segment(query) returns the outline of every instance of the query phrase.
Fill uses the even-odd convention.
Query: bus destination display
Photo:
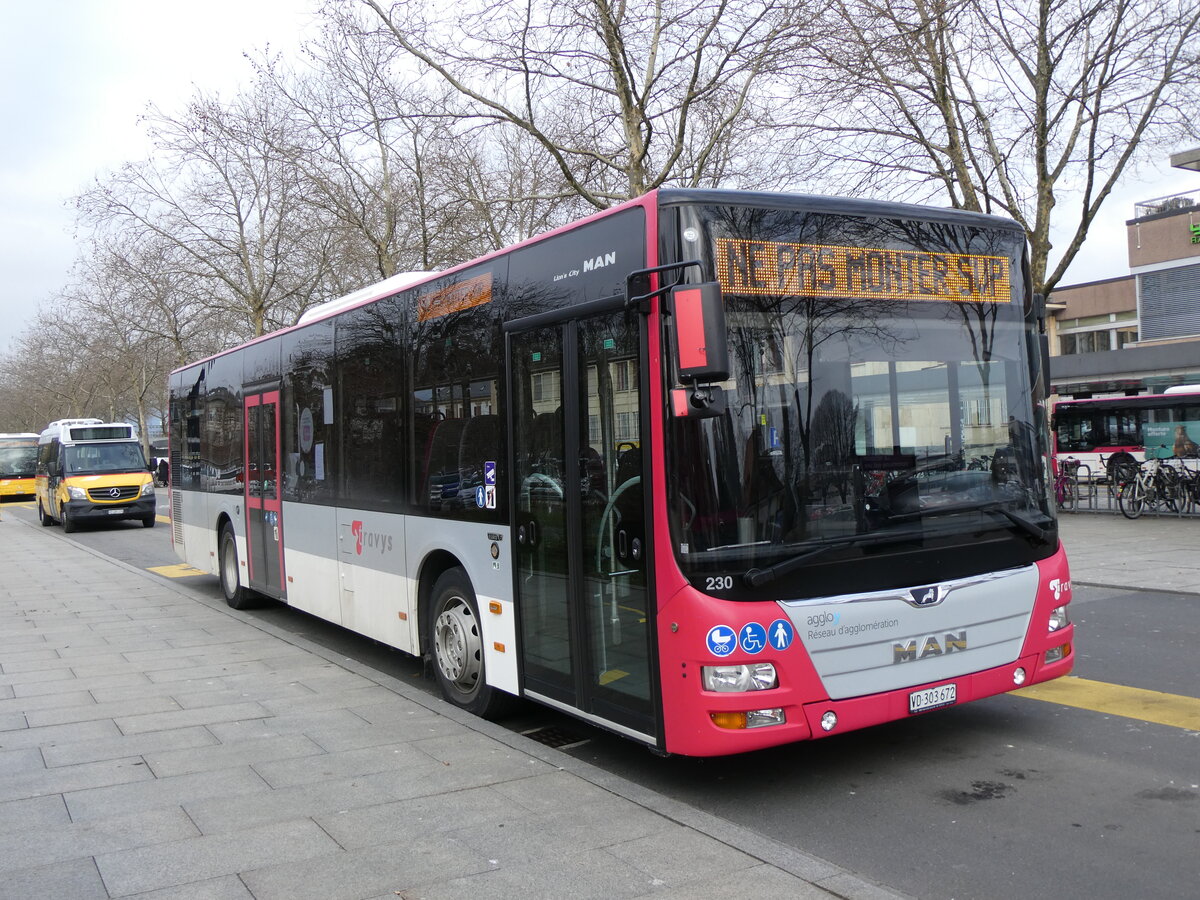
[[[837,298],[961,302],[1011,302],[1010,264],[1007,257],[863,247],[820,245],[720,238],[716,239],[716,264],[719,281],[726,292],[757,295],[785,294]]]

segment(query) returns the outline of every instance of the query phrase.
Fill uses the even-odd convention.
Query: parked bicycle
[[[1054,490],[1056,506],[1061,511],[1072,512],[1077,509],[1079,498],[1079,474],[1080,462],[1071,457],[1060,461],[1054,481]]]
[[[1117,498],[1120,509],[1125,518],[1138,519],[1145,511],[1157,511],[1160,506],[1172,512],[1178,511],[1182,490],[1182,480],[1174,468],[1169,465],[1163,465],[1162,459],[1152,458],[1140,464],[1133,478],[1118,486]]]

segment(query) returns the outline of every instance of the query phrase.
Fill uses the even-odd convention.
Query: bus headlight
[[[742,692],[772,689],[778,686],[776,671],[772,663],[753,663],[749,664],[710,666],[702,666],[702,677],[703,685],[706,690],[718,692]]]
[[[70,499],[77,500],[87,500],[87,495],[84,489],[74,486],[68,486],[67,491]]]
[[[1052,610],[1049,619],[1049,632],[1053,632],[1061,629],[1070,624],[1070,620],[1066,606],[1062,606]]]
[[[154,486],[152,482],[148,482],[142,486],[140,494],[143,497],[154,496],[155,494]]]

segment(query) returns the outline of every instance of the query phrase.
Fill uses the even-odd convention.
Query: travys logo
[[[382,554],[392,551],[393,541],[392,535],[384,533],[365,530],[361,520],[354,520],[351,527],[352,533],[355,538],[356,544],[355,551],[357,555],[363,555],[364,549]]]
[[[1056,578],[1051,580],[1048,584],[1049,589],[1053,592],[1055,601],[1058,601],[1064,595],[1070,595],[1072,588],[1071,580],[1063,581]]]

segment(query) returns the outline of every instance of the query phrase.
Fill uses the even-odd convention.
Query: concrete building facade
[[[1054,393],[1065,398],[1161,392],[1174,384],[1200,383],[1200,188],[1194,191],[1137,203],[1133,218],[1127,221],[1129,276],[1057,288],[1048,299],[1050,306],[1051,383]],[[1200,168],[1200,148],[1172,156],[1172,165],[1182,168]]]

